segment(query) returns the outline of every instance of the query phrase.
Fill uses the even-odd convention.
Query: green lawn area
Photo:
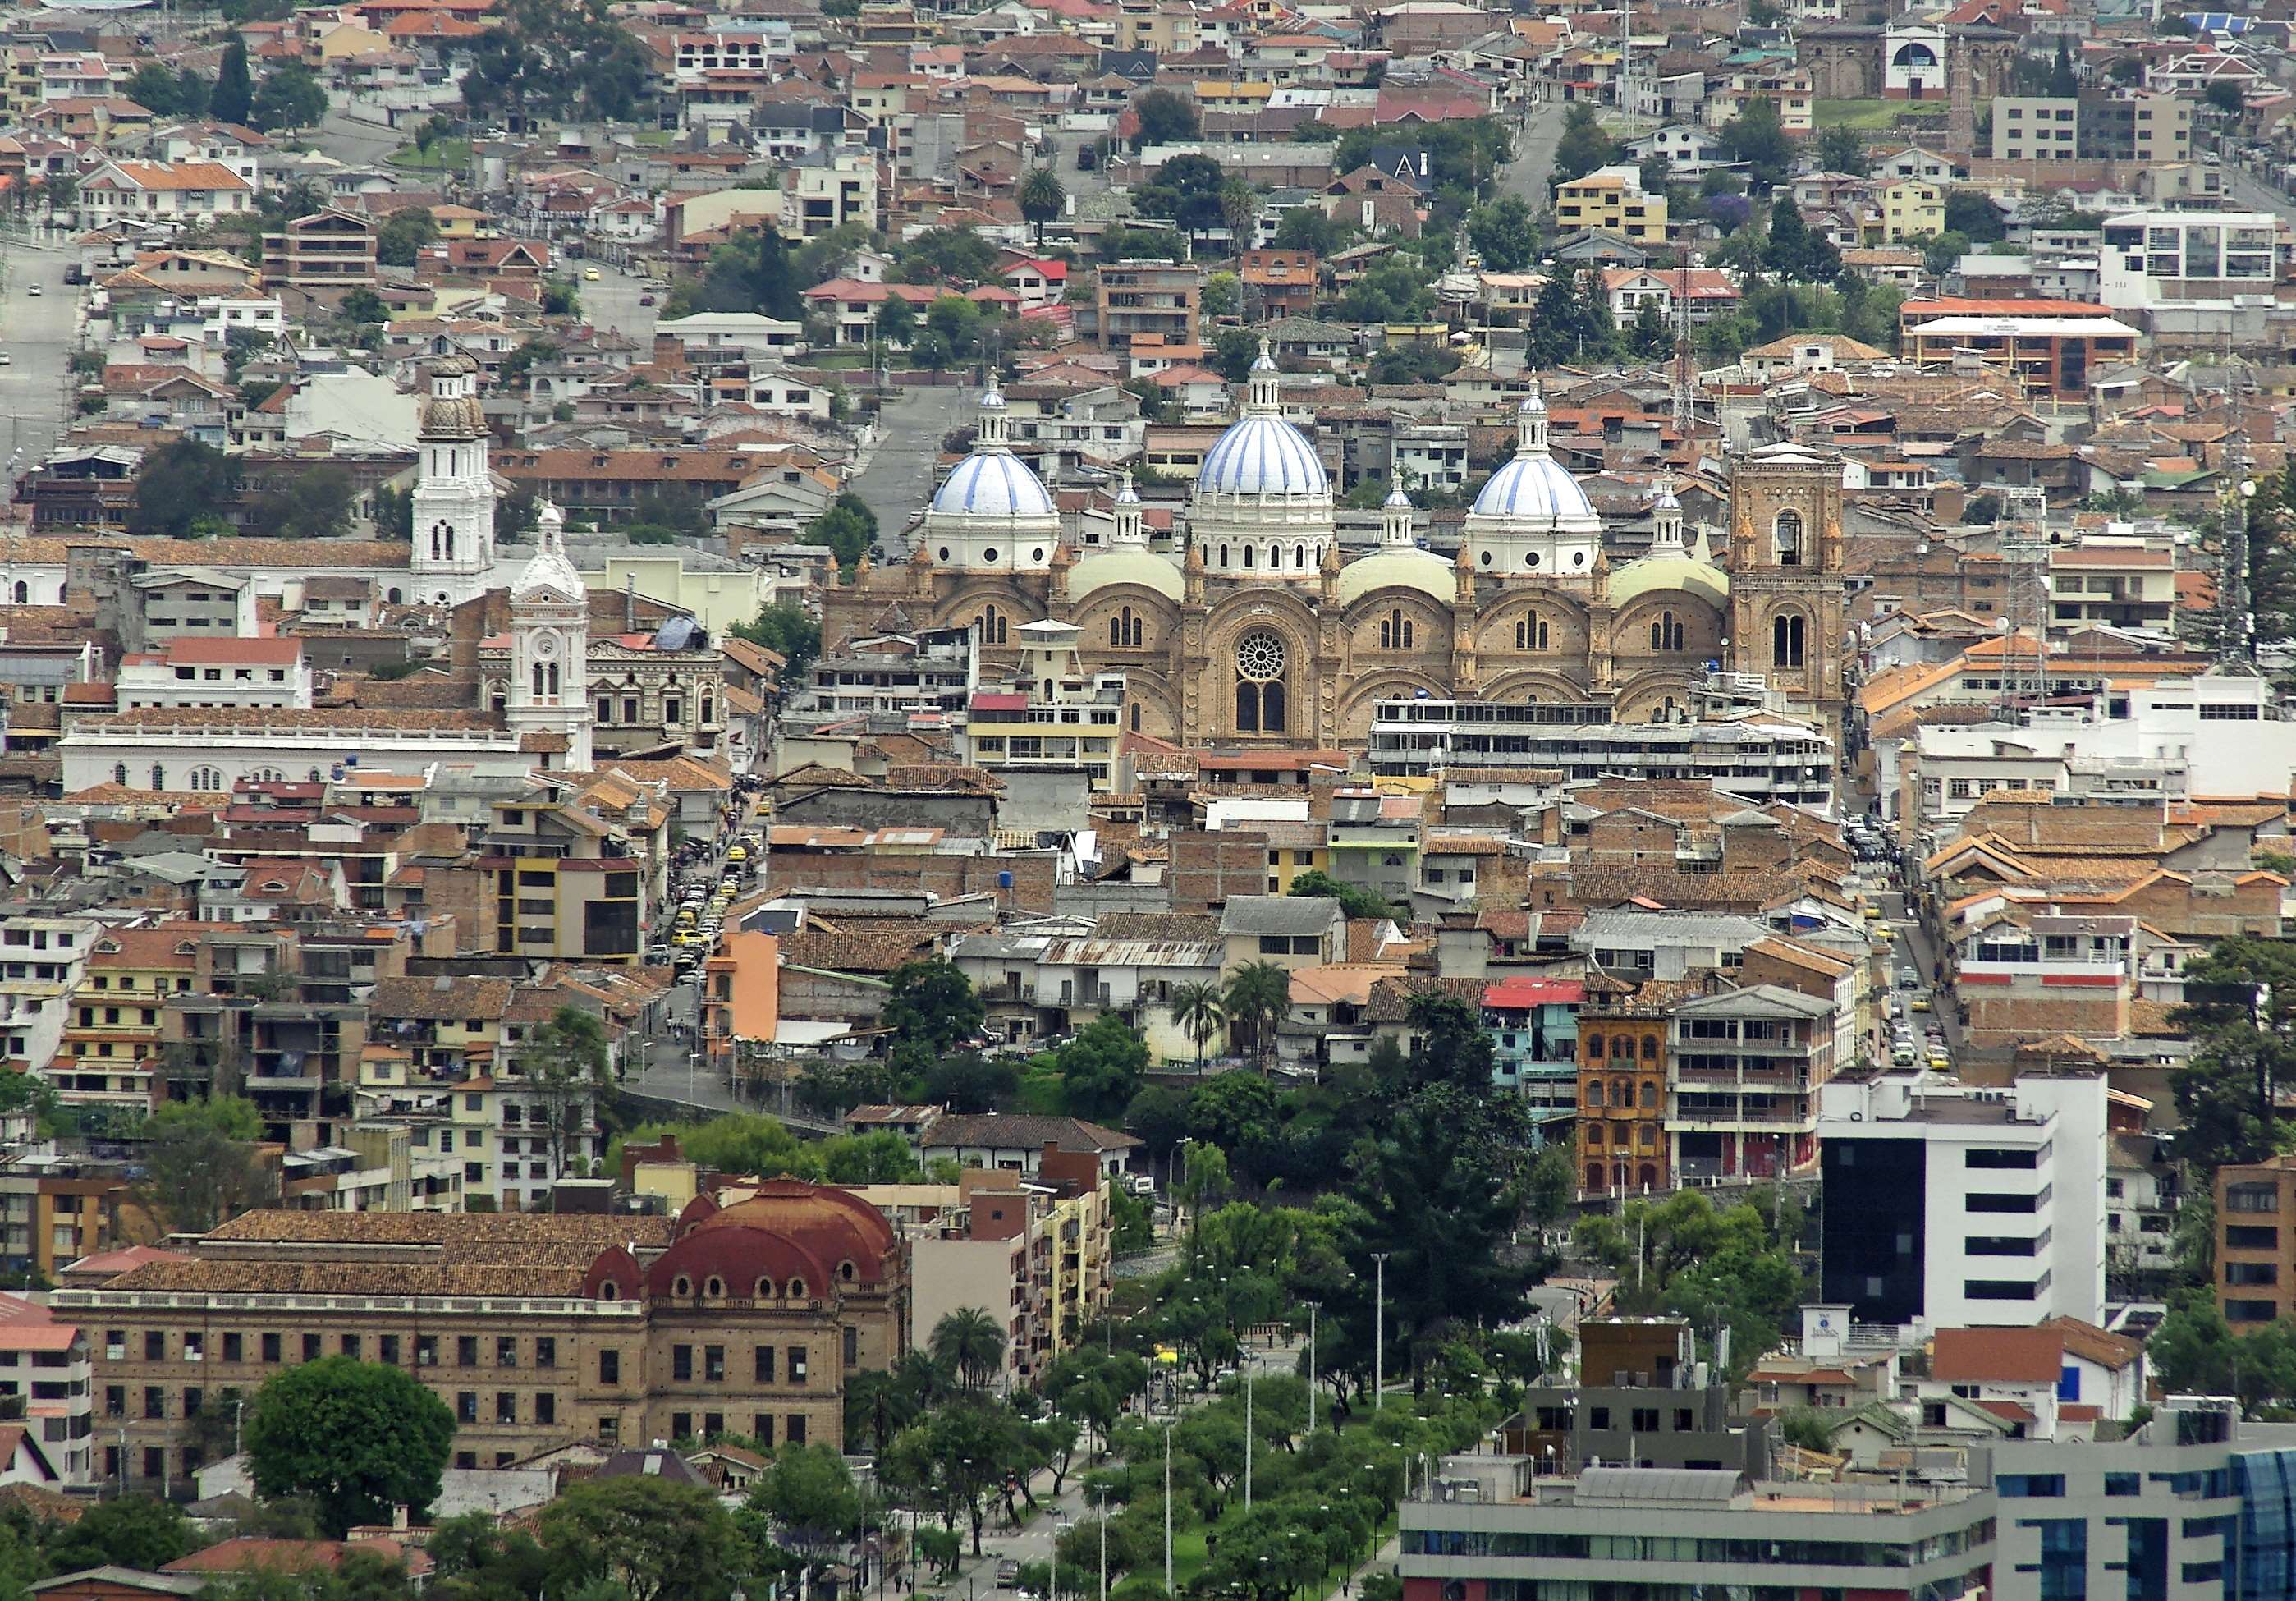
[[[1176,1529],[1173,1538],[1173,1563],[1176,1590],[1183,1588],[1207,1563],[1206,1529],[1200,1526],[1183,1530]]]
[[[434,141],[426,154],[411,143],[401,146],[385,159],[390,165],[412,170],[438,171],[467,169],[471,160],[471,149],[468,140],[455,138],[440,138]]]
[[[1902,114],[1923,119],[1944,119],[1948,109],[1944,102],[1918,102],[1882,100],[1839,100],[1821,99],[1816,102],[1813,115],[1816,127],[1845,126],[1860,131],[1878,132],[1894,127]]]

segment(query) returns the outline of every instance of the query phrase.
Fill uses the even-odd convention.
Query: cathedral
[[[1187,501],[1179,559],[1152,550],[1129,478],[1117,495],[1110,544],[1080,558],[1062,541],[1060,512],[1041,481],[1012,451],[1005,404],[993,390],[983,397],[976,444],[933,496],[906,570],[865,570],[824,606],[828,641],[890,629],[972,625],[992,666],[1014,661],[1022,624],[1048,618],[1078,625],[1086,667],[1126,675],[1128,727],[1182,744],[1357,747],[1366,743],[1375,702],[1416,695],[1498,701],[1609,702],[1617,722],[1660,722],[1688,716],[1713,664],[1764,675],[1792,705],[1840,734],[1844,624],[1841,465],[1793,446],[1773,447],[1733,462],[1727,559],[1718,563],[1703,534],[1686,539],[1682,509],[1664,482],[1656,489],[1651,552],[1613,566],[1589,497],[1549,449],[1547,412],[1535,384],[1520,408],[1518,448],[1477,494],[1455,561],[1419,545],[1412,505],[1399,489],[1385,504],[1377,549],[1341,562],[1332,486],[1311,441],[1282,414],[1276,371],[1264,344],[1240,416],[1205,456]]]

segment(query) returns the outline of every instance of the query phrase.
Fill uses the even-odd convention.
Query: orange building
[[[780,1025],[779,998],[780,943],[777,936],[767,932],[736,931],[721,938],[716,952],[704,964],[702,1038],[708,1071],[728,1079],[748,1058],[762,1059],[762,1051],[743,1052],[744,1042],[760,1047],[773,1043]]]
[[[1632,995],[1598,1003],[1592,995],[1578,1019],[1578,1145],[1580,1178],[1587,1192],[1655,1193],[1670,1187],[1672,1182],[1665,1121],[1668,1094],[1668,1009],[1681,984],[1645,983]]]

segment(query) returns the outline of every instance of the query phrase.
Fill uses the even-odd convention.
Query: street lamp
[[[1243,1435],[1244,1456],[1243,1467],[1243,1491],[1245,1510],[1249,1511],[1252,1505],[1253,1416],[1253,1399],[1252,1368],[1247,1358],[1243,1372],[1246,1405]]]
[[[1164,1476],[1163,1497],[1164,1539],[1164,1587],[1167,1598],[1172,1595],[1174,1580],[1172,1502],[1171,1490],[1171,1420],[1167,1420],[1164,1426]]]
[[[1311,1301],[1307,1304],[1310,1318],[1308,1385],[1308,1433],[1313,1434],[1316,1425],[1316,1319],[1318,1304]]]
[[[1374,1413],[1383,1408],[1383,1370],[1384,1310],[1383,1290],[1384,1267],[1390,1252],[1376,1252],[1372,1253],[1375,1267],[1375,1334]]]

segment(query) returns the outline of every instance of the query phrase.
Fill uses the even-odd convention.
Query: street
[[[579,271],[573,273],[585,317],[593,326],[603,331],[618,331],[637,342],[639,360],[649,360],[659,308],[640,306],[640,298],[655,291],[644,276],[627,273],[610,263],[593,259],[568,264]],[[595,283],[581,277],[579,272],[594,269],[601,275]]]
[[[880,415],[878,441],[851,488],[876,514],[886,563],[906,560],[910,551],[905,531],[922,513],[934,488],[941,439],[945,433],[970,423],[978,402],[978,392],[964,386],[935,386],[901,389]]]
[[[1499,192],[1521,197],[1535,213],[1546,213],[1551,203],[1548,183],[1557,149],[1566,124],[1567,107],[1560,103],[1542,102],[1529,108],[1516,130],[1514,160],[1500,171]]]
[[[0,297],[0,332],[10,363],[0,370],[0,401],[9,416],[7,488],[0,492],[12,496],[15,475],[40,461],[55,445],[62,431],[70,357],[74,347],[78,291],[63,284],[66,252],[12,242],[6,251],[4,295]],[[42,292],[37,297],[29,292],[36,283]]]

